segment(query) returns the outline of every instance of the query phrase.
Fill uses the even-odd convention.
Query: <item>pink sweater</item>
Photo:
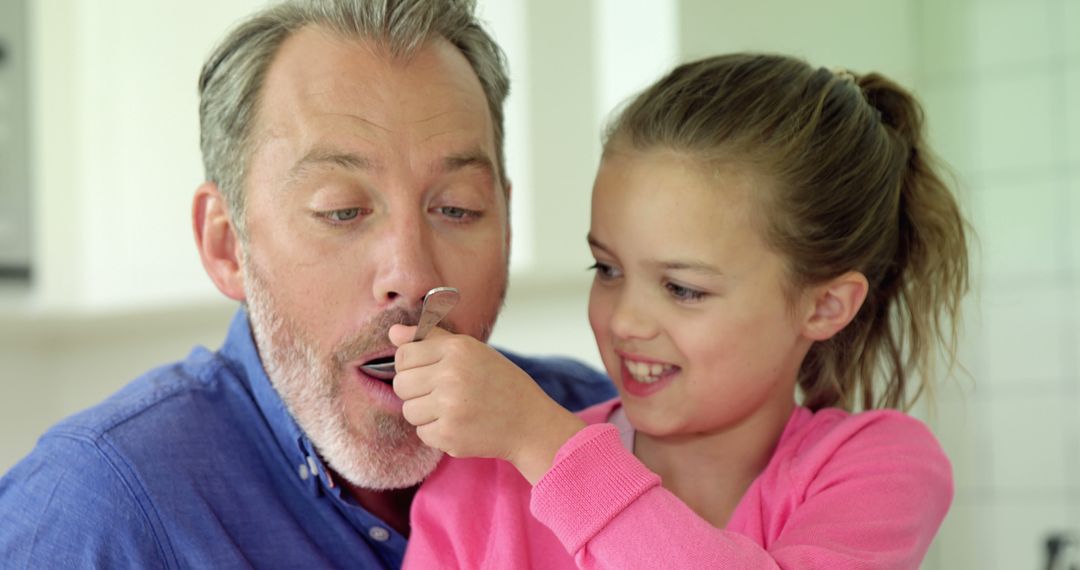
[[[412,530],[404,568],[610,568],[855,569],[917,568],[948,509],[953,493],[950,464],[933,435],[920,421],[893,410],[852,414],[832,408],[815,413],[798,407],[788,422],[768,466],[753,482],[723,529],[713,527],[660,485],[660,480],[625,448],[614,425],[604,423],[619,403],[611,400],[581,413],[588,425],[561,448],[550,471],[533,488],[509,463],[487,459],[445,459],[418,493],[411,509]]]

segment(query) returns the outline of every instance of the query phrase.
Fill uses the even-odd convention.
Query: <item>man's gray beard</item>
[[[322,362],[313,343],[306,339],[298,325],[281,316],[269,289],[251,262],[244,265],[247,303],[253,334],[268,376],[292,415],[326,463],[338,474],[360,488],[379,490],[405,488],[418,484],[432,472],[442,456],[441,452],[422,443],[413,427],[400,414],[388,413],[373,406],[360,410],[352,410],[352,421],[341,396],[346,364],[383,343],[390,324],[417,321],[405,311],[382,314],[360,333],[334,347],[328,360]]]

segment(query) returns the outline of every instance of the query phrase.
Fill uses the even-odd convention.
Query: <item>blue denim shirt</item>
[[[220,352],[196,348],[186,360],[150,371],[95,407],[64,420],[44,434],[33,451],[0,480],[0,559],[4,568],[399,568],[406,544],[405,538],[357,503],[328,477],[327,469],[289,413],[264,372],[251,335],[246,312],[238,311]],[[581,364],[563,359],[528,359],[506,353],[560,403],[574,410],[611,398],[615,390],[605,376]]]

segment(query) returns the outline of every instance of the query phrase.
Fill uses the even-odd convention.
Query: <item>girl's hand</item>
[[[398,348],[395,357],[396,376],[393,382],[394,391],[404,401],[403,414],[406,420],[417,427],[417,434],[423,442],[456,457],[494,457],[509,461],[532,483],[537,482],[551,466],[558,449],[572,436],[585,426],[584,422],[549,398],[527,374],[489,346],[467,335],[452,334],[440,328],[435,329],[421,342],[411,342],[414,326],[396,325],[389,332],[390,339]]]

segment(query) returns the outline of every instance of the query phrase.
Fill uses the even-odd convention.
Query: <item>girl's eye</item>
[[[481,218],[481,212],[460,207],[454,206],[443,206],[435,208],[435,211],[448,218],[455,221],[466,221]]]
[[[324,215],[326,218],[334,222],[347,222],[353,220],[359,216],[360,212],[360,208],[347,208],[326,212]]]
[[[614,266],[597,261],[587,269],[595,271],[598,279],[605,280],[615,279],[620,276],[619,272]]]
[[[707,294],[705,292],[689,288],[672,282],[668,282],[664,284],[664,286],[672,297],[680,301],[697,301],[703,299]]]

